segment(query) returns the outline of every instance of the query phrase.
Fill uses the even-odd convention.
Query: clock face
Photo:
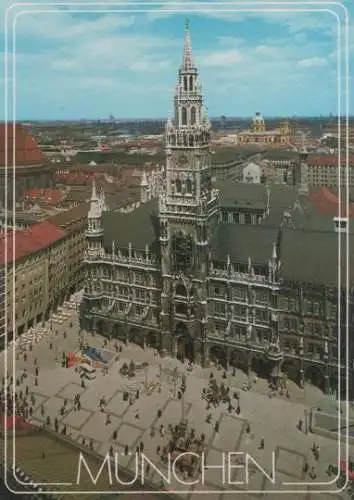
[[[184,164],[188,163],[188,159],[185,155],[181,155],[180,157],[179,155],[179,163],[182,165],[186,165]]]

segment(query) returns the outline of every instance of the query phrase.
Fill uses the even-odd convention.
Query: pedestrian
[[[25,389],[25,393],[27,397],[29,393],[29,388],[27,384],[26,386]]]
[[[140,418],[139,414],[139,410],[137,408],[135,415],[135,419],[139,419]]]
[[[160,453],[161,448],[159,444],[156,449],[156,454],[159,455]]]
[[[303,468],[303,472],[306,474],[307,473],[309,469],[309,465],[307,461],[305,461],[304,464]]]
[[[114,450],[112,444],[109,449],[109,454],[112,458]]]
[[[302,419],[299,419],[298,426],[299,431],[301,432],[303,427],[303,423]]]
[[[260,442],[259,450],[260,449],[264,449],[265,444],[264,439],[263,437]]]
[[[247,434],[251,433],[250,432],[250,424],[247,424],[246,431]]]
[[[128,450],[129,451],[128,445],[125,445],[124,449],[124,453],[127,457],[128,454]]]
[[[238,405],[235,411],[237,415],[239,415],[241,410],[240,411],[240,406]]]
[[[144,443],[142,442],[140,442],[140,447],[139,445],[140,451],[142,454],[144,450]]]
[[[35,374],[37,378],[39,374],[39,369],[37,365],[36,367],[35,370]]]
[[[49,349],[52,350],[53,345],[51,341],[49,344]]]
[[[219,431],[219,426],[220,428],[219,422],[218,420],[215,424],[214,429],[217,434]]]
[[[162,412],[160,408],[157,412],[157,418],[161,418],[162,414]]]
[[[26,363],[27,360],[27,355],[25,351],[23,358]]]
[[[140,394],[138,389],[136,392],[136,399],[139,399]]]

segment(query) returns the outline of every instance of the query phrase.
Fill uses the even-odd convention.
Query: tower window
[[[196,109],[197,108],[193,107],[191,109],[191,123],[193,126],[196,122]]]
[[[171,137],[171,142],[172,146],[175,146],[176,144],[176,136],[173,134]]]
[[[177,193],[181,193],[181,183],[180,179],[177,178],[175,182],[175,188]]]
[[[186,193],[191,194],[192,190],[192,183],[190,179],[187,179],[185,185],[185,187]]]
[[[184,146],[188,146],[188,138],[186,134],[184,134],[183,138],[183,142]]]
[[[189,146],[194,146],[194,139],[193,135],[190,135],[189,138]]]
[[[193,76],[190,76],[189,81],[189,90],[192,91],[193,89]]]
[[[182,296],[186,297],[187,295],[187,291],[184,285],[180,284],[178,284],[176,288],[176,295]]]
[[[187,125],[187,109],[184,107],[182,107],[182,125]]]
[[[188,89],[188,78],[186,75],[183,80],[183,85],[184,91],[187,91]]]

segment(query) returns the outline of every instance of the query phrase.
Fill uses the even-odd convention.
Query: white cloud
[[[320,67],[328,64],[328,62],[325,58],[321,57],[311,57],[313,58],[309,58],[303,59],[298,62],[298,66],[306,68]]]
[[[39,38],[52,39],[65,39],[83,37],[87,39],[98,35],[117,31],[122,28],[128,28],[134,24],[134,16],[125,15],[113,13],[96,18],[92,15],[92,20],[75,18],[68,13],[34,13],[21,15],[17,18],[16,27],[16,32],[17,36],[31,36]],[[90,14],[85,13],[86,16]]]
[[[206,67],[224,67],[228,68],[231,65],[239,63],[242,59],[242,55],[239,50],[236,49],[232,50],[227,50],[210,52],[204,56],[197,58],[200,64]]]

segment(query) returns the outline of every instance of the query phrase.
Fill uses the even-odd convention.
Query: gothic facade
[[[88,218],[86,266],[87,276],[81,311],[81,326],[125,341],[154,347],[164,354],[190,359],[205,366],[212,360],[277,379],[283,372],[301,384],[308,378],[326,390],[335,390],[341,353],[339,347],[340,323],[345,316],[344,308],[340,311],[336,283],[336,271],[323,273],[323,265],[312,261],[319,247],[310,230],[297,235],[285,216],[278,224],[273,220],[294,195],[294,190],[284,193],[278,186],[274,193],[274,205],[269,189],[262,185],[226,186],[224,191],[213,186],[211,179],[210,123],[204,110],[203,97],[196,67],[192,58],[189,31],[187,27],[184,40],[184,51],[175,92],[173,117],[166,123],[166,166],[163,172],[163,188],[159,197],[151,200],[142,194],[142,203],[134,211],[127,213],[105,211],[104,203],[94,189]],[[328,231],[328,238],[336,248],[335,234]],[[303,236],[305,241],[299,247],[299,239]],[[143,178],[142,189],[148,188]]]

